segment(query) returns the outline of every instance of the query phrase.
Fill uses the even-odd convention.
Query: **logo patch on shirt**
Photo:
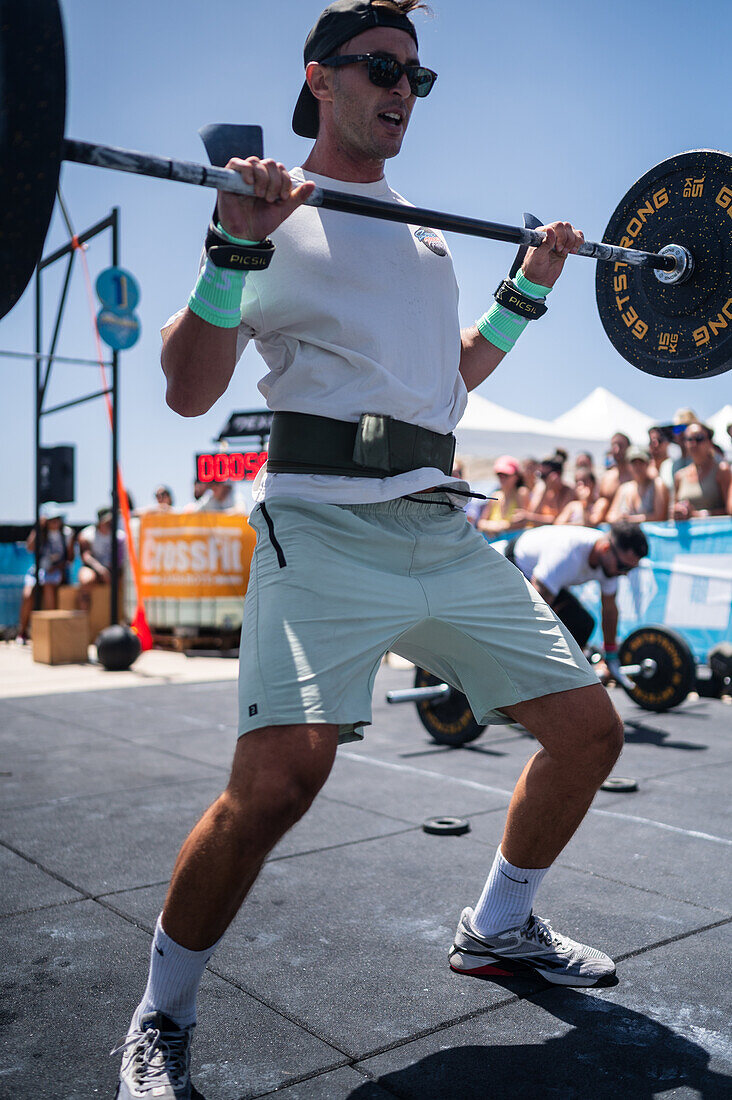
[[[421,227],[415,230],[414,236],[435,254],[443,257],[447,255],[447,250],[444,244],[438,235],[431,228]]]

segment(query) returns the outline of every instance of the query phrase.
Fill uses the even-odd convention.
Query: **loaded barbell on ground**
[[[598,260],[596,294],[602,325],[617,351],[637,368],[656,376],[674,378],[711,377],[732,367],[732,156],[716,150],[693,150],[668,159],[647,172],[620,202],[607,226],[604,243],[584,242],[577,254]],[[66,85],[64,39],[58,0],[0,0],[0,70],[3,74],[3,97],[0,109],[0,161],[6,168],[0,184],[0,234],[6,247],[0,277],[0,319],[22,295],[41,256],[53,209],[62,159],[248,195],[253,192],[233,171],[64,138]],[[541,245],[544,235],[534,230],[315,188],[308,204],[331,210],[529,246]],[[259,134],[255,141],[261,149],[261,129],[243,126],[242,132]],[[255,152],[251,145],[238,149],[242,157]]]
[[[621,676],[618,683],[634,702],[644,709],[657,712],[667,711],[683,702],[696,685],[696,663],[692,652],[685,640],[678,633],[661,626],[646,626],[629,633],[618,649]],[[476,740],[487,727],[476,720],[466,696],[424,669],[416,668],[414,688],[388,691],[385,700],[391,704],[415,702],[420,722],[438,744],[460,746]]]

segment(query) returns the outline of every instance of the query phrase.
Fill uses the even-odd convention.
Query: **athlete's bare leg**
[[[280,838],[303,816],[327,778],[336,754],[338,731],[336,725],[312,724],[268,727],[244,734],[238,741],[228,785],[220,797],[211,805],[185,841],[177,859],[162,915],[162,926],[169,937],[188,950],[201,951],[214,944],[225,932],[253,884],[266,856]]]
[[[600,785],[610,772],[622,749],[623,725],[604,688],[599,684],[553,694],[501,709],[512,719],[520,723],[543,745],[527,764],[517,783],[510,803],[501,849],[506,860],[520,868],[548,868],[571,838],[584,817]]]

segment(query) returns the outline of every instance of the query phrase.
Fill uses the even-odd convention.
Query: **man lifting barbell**
[[[707,378],[731,369],[732,157],[718,150],[698,149],[669,158],[647,171],[618,203],[600,243],[587,241],[567,222],[554,222],[541,233],[530,215],[522,228],[411,206],[383,180],[383,161],[397,154],[416,98],[428,95],[436,75],[418,63],[413,0],[339,0],[324,12],[306,43],[306,82],[292,122],[297,133],[317,140],[303,171],[249,156],[254,127],[224,127],[239,135],[229,169],[217,167],[210,126],[201,131],[214,167],[65,138],[64,44],[58,0],[0,0],[0,162],[0,237],[4,241],[0,319],[17,303],[42,256],[62,160],[216,188],[221,207],[206,239],[207,261],[187,308],[167,327],[164,356],[170,403],[185,416],[205,411],[227,386],[244,343],[254,335],[270,371],[259,385],[275,413],[269,470],[259,485],[254,521],[260,534],[245,614],[249,661],[241,669],[241,733],[229,785],[183,846],[155,938],[149,984],[127,1039],[119,1096],[191,1097],[188,1056],[198,982],[215,940],[229,924],[273,843],[309,806],[329,772],[338,736],[357,736],[370,717],[370,690],[382,650],[402,651],[465,691],[478,714],[509,716],[536,734],[543,747],[528,764],[512,798],[502,845],[477,908],[464,913],[451,955],[452,968],[476,974],[521,963],[561,984],[590,984],[615,969],[607,956],[557,935],[530,915],[533,895],[542,877],[575,830],[619,750],[622,726],[570,635],[561,629],[539,594],[467,527],[455,504],[468,489],[450,475],[455,427],[469,391],[490,375],[529,321],[539,318],[568,253],[597,259],[596,296],[602,325],[617,352],[641,370],[663,378]],[[459,333],[451,256],[439,230],[530,246],[495,292],[496,302],[476,324]],[[628,663],[657,665],[659,682],[671,670],[658,661],[658,631],[629,645]],[[526,875],[507,893],[510,867]],[[338,191],[306,182],[305,175],[339,185]],[[694,672],[690,654],[679,666]]]
[[[616,602],[617,578],[632,571],[648,553],[648,543],[640,526],[626,521],[619,521],[611,526],[607,533],[591,528],[564,525],[538,527],[521,533],[507,543],[504,549],[505,556],[518,567],[564,624],[582,649],[586,647],[595,628],[595,619],[569,589],[593,581],[598,582],[601,590],[601,621],[606,669],[596,665],[598,675],[611,673],[617,681],[621,678],[617,641],[618,610]]]
[[[420,64],[411,12],[417,0],[338,0],[320,16],[305,45],[306,80],[292,120],[296,133],[317,139],[305,164],[289,173],[273,160],[231,159],[228,166],[255,187],[256,200],[221,193],[206,243],[208,255],[188,304],[164,329],[163,365],[169,406],[185,416],[203,414],[225,390],[246,342],[254,337],[270,371],[259,385],[275,413],[267,468],[257,486],[252,522],[258,536],[243,618],[240,678],[240,733],[228,787],[202,818],[182,847],[154,938],[148,984],[126,1036],[119,1098],[142,1096],[148,1078],[167,1088],[166,1097],[189,1097],[188,1052],[200,975],[274,845],[306,811],[330,772],[338,742],[360,738],[371,717],[371,689],[381,658],[388,648],[418,662],[465,691],[477,715],[500,712],[533,732],[542,746],[525,767],[510,804],[504,836],[478,905],[464,910],[449,959],[454,970],[489,975],[495,965],[527,967],[556,984],[588,986],[615,973],[610,957],[559,934],[531,912],[535,892],[551,864],[575,831],[621,750],[623,725],[578,646],[532,586],[467,523],[461,505],[469,488],[451,474],[456,426],[470,391],[493,372],[530,320],[546,312],[545,299],[583,235],[564,221],[545,226],[546,242],[528,251],[515,277],[500,284],[494,303],[477,323],[459,332],[456,285],[447,242],[431,226],[373,223],[302,205],[315,184],[405,204],[383,178],[384,161],[398,154],[416,99],[429,93],[436,75]]]

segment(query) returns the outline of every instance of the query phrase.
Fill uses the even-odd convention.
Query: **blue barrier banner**
[[[619,612],[618,636],[620,640],[633,630],[643,625],[658,624],[676,630],[685,638],[698,662],[705,663],[710,648],[722,641],[732,642],[732,517],[712,517],[684,522],[650,523],[642,525],[649,544],[649,556],[630,574],[619,578],[617,599]],[[598,625],[590,641],[601,648],[599,585],[590,582],[574,591],[596,618]]]
[[[20,612],[24,577],[34,562],[34,555],[27,551],[23,543],[0,544],[0,626],[13,626],[18,623]]]
[[[20,613],[24,578],[34,565],[35,557],[33,553],[28,551],[22,542],[0,544],[0,627],[9,627],[18,624]],[[77,546],[74,561],[69,567],[69,583],[75,583],[81,563]]]

